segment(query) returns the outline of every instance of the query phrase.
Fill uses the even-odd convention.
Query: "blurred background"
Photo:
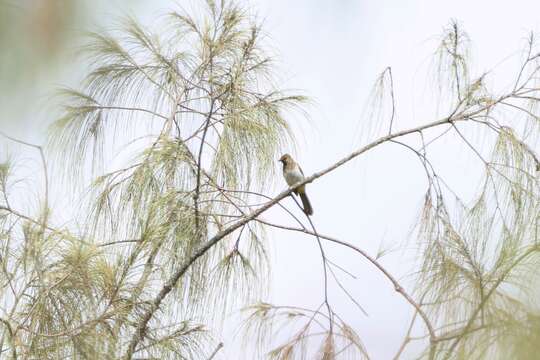
[[[84,62],[77,55],[78,48],[83,45],[85,33],[109,26],[121,15],[138,13],[142,2],[138,0],[97,0],[93,1],[79,0],[0,0],[0,127],[13,135],[22,135],[28,140],[37,137],[43,140],[44,132],[52,119],[51,114],[54,110],[51,99],[55,89],[61,86],[76,86],[85,73]]]

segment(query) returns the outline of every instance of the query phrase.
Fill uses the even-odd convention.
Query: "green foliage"
[[[271,184],[276,161],[282,148],[291,143],[291,135],[283,114],[305,101],[302,96],[286,94],[277,88],[271,76],[272,62],[264,49],[260,28],[242,8],[232,2],[208,3],[203,15],[174,12],[168,15],[156,34],[129,18],[124,21],[120,31],[91,34],[89,44],[81,50],[92,66],[80,90],[66,89],[58,93],[64,113],[51,127],[50,146],[55,173],[64,173],[62,180],[87,193],[77,216],[82,225],[77,236],[48,226],[44,229],[40,220],[24,222],[21,235],[16,225],[4,235],[18,244],[7,248],[4,256],[22,264],[6,266],[4,274],[21,273],[24,277],[16,282],[27,285],[13,293],[11,320],[15,325],[16,350],[38,358],[117,358],[124,352],[126,343],[164,280],[213,234],[248,209],[249,192],[258,191]],[[195,359],[209,354],[213,328],[219,328],[225,314],[260,296],[267,288],[268,262],[264,233],[255,222],[218,246],[210,254],[193,265],[175,287],[173,296],[161,310],[165,316],[152,322],[136,351],[137,356]],[[5,228],[17,221],[17,214],[9,206],[2,216]],[[1,167],[0,180],[5,184],[8,165]],[[250,286],[255,278],[259,287]]]

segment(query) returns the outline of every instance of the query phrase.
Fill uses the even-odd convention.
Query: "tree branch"
[[[149,309],[147,310],[139,321],[125,354],[123,359],[131,359],[137,345],[144,337],[148,323],[159,308],[162,302],[175,286],[179,280],[193,263],[224,238],[245,224],[255,219],[260,215],[290,194],[299,186],[309,183],[331,172],[347,163],[362,154],[392,139],[396,138],[452,122],[467,120],[469,117],[485,111],[487,106],[474,111],[470,113],[460,113],[459,115],[447,117],[436,121],[381,137],[355,151],[328,167],[306,178],[302,181],[285,190],[280,193],[270,201],[231,225],[227,228],[219,232],[202,245],[194,252],[192,256],[184,261],[174,273],[170,276],[154,299]],[[407,293],[403,292],[403,296],[407,298],[410,303],[418,309],[420,309],[419,313],[427,324],[429,321],[424,313],[421,309]],[[435,334],[431,325],[429,325],[430,337],[433,341],[435,338]],[[404,291],[396,282],[396,290],[399,292]],[[388,278],[395,281],[390,274],[386,274]],[[375,260],[374,264],[378,264]],[[368,257],[370,256],[364,253]]]

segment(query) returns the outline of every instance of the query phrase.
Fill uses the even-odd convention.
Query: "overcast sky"
[[[281,79],[285,88],[302,90],[315,101],[308,109],[310,117],[309,125],[302,125],[305,133],[298,136],[301,141],[296,154],[305,173],[310,174],[327,166],[349,153],[361,144],[366,123],[364,108],[375,78],[388,66],[392,66],[397,100],[396,128],[405,128],[437,119],[436,107],[430,101],[427,74],[438,36],[451,19],[456,19],[464,26],[472,41],[473,77],[495,68],[494,86],[502,88],[515,71],[519,52],[529,31],[540,29],[540,2],[517,0],[512,2],[496,0],[486,1],[381,0],[377,1],[343,0],[263,0],[247,2],[264,22],[266,32],[278,55]],[[421,206],[426,186],[425,176],[415,157],[396,146],[386,145],[307,186],[315,213],[313,219],[318,231],[352,243],[375,255],[382,242],[387,247],[394,248],[406,242]],[[344,278],[344,282],[368,313],[366,318],[334,285],[330,298],[336,309],[359,333],[373,359],[392,358],[405,331],[413,310],[393,290],[390,283],[360,256],[328,245],[329,258],[358,276],[357,280]],[[270,240],[273,246],[273,289],[270,302],[316,308],[323,299],[321,262],[317,246],[312,238],[277,231],[271,233]],[[449,183],[466,198],[472,196],[478,187],[479,179],[474,177],[479,163],[460,148],[460,144],[452,139],[443,141],[433,149],[433,160]],[[131,2],[101,0],[100,14],[93,23],[106,25],[117,15],[127,11],[147,22],[175,6],[168,0]],[[41,113],[39,125],[33,114],[41,110],[30,104],[22,112],[19,124],[37,124],[33,127],[10,124],[10,130],[27,139],[43,139],[44,123],[51,120]],[[408,274],[412,272],[414,251],[400,251],[385,256],[382,261],[395,276],[410,285]],[[53,78],[43,80],[32,91],[42,98],[64,80],[72,81],[80,69],[73,63]],[[222,359],[237,359],[240,354],[231,337],[226,337]],[[274,210],[265,216],[275,221],[287,221],[285,216]],[[291,122],[308,122],[299,116],[292,116]],[[510,54],[515,56],[502,63]]]
[[[397,126],[405,128],[436,119],[437,114],[426,93],[427,73],[441,30],[453,19],[460,21],[472,40],[473,77],[495,68],[494,88],[502,88],[515,73],[519,52],[529,31],[537,31],[540,24],[540,3],[536,1],[517,1],[510,4],[505,1],[390,1],[275,0],[253,3],[265,20],[266,28],[280,53],[280,59],[288,75],[288,87],[302,89],[315,99],[316,106],[309,110],[314,129],[300,148],[298,156],[305,172],[310,174],[325,167],[353,150],[366,121],[362,111],[377,75],[387,66],[392,66],[395,81],[397,105]],[[420,209],[426,184],[422,168],[413,156],[396,146],[388,145],[308,186],[315,213],[313,219],[320,232],[337,236],[375,254],[382,241],[388,247],[394,247],[405,242]],[[366,318],[334,287],[331,297],[344,317],[356,327],[373,359],[388,359],[395,353],[404,334],[412,311],[384,277],[357,255],[341,250],[329,251],[332,260],[341,264],[360,278],[355,281],[344,281],[369,314]],[[276,246],[274,261],[274,303],[318,306],[322,296],[322,272],[316,244],[310,239],[281,232],[274,235],[271,240]],[[433,159],[448,182],[466,198],[475,193],[479,185],[478,170],[480,163],[467,152],[459,149],[464,145],[449,139],[433,149]],[[405,276],[411,273],[414,251],[399,251],[383,258],[383,262],[393,274],[407,282]],[[515,56],[501,64],[510,54]]]

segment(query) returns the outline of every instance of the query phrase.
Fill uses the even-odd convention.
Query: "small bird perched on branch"
[[[289,154],[284,154],[279,160],[283,166],[283,175],[288,185],[291,186],[305,179],[305,177],[301,168],[300,167]],[[305,185],[297,187],[293,192],[298,195],[302,201],[303,209],[306,215],[312,215],[313,211],[312,207],[305,191]]]

